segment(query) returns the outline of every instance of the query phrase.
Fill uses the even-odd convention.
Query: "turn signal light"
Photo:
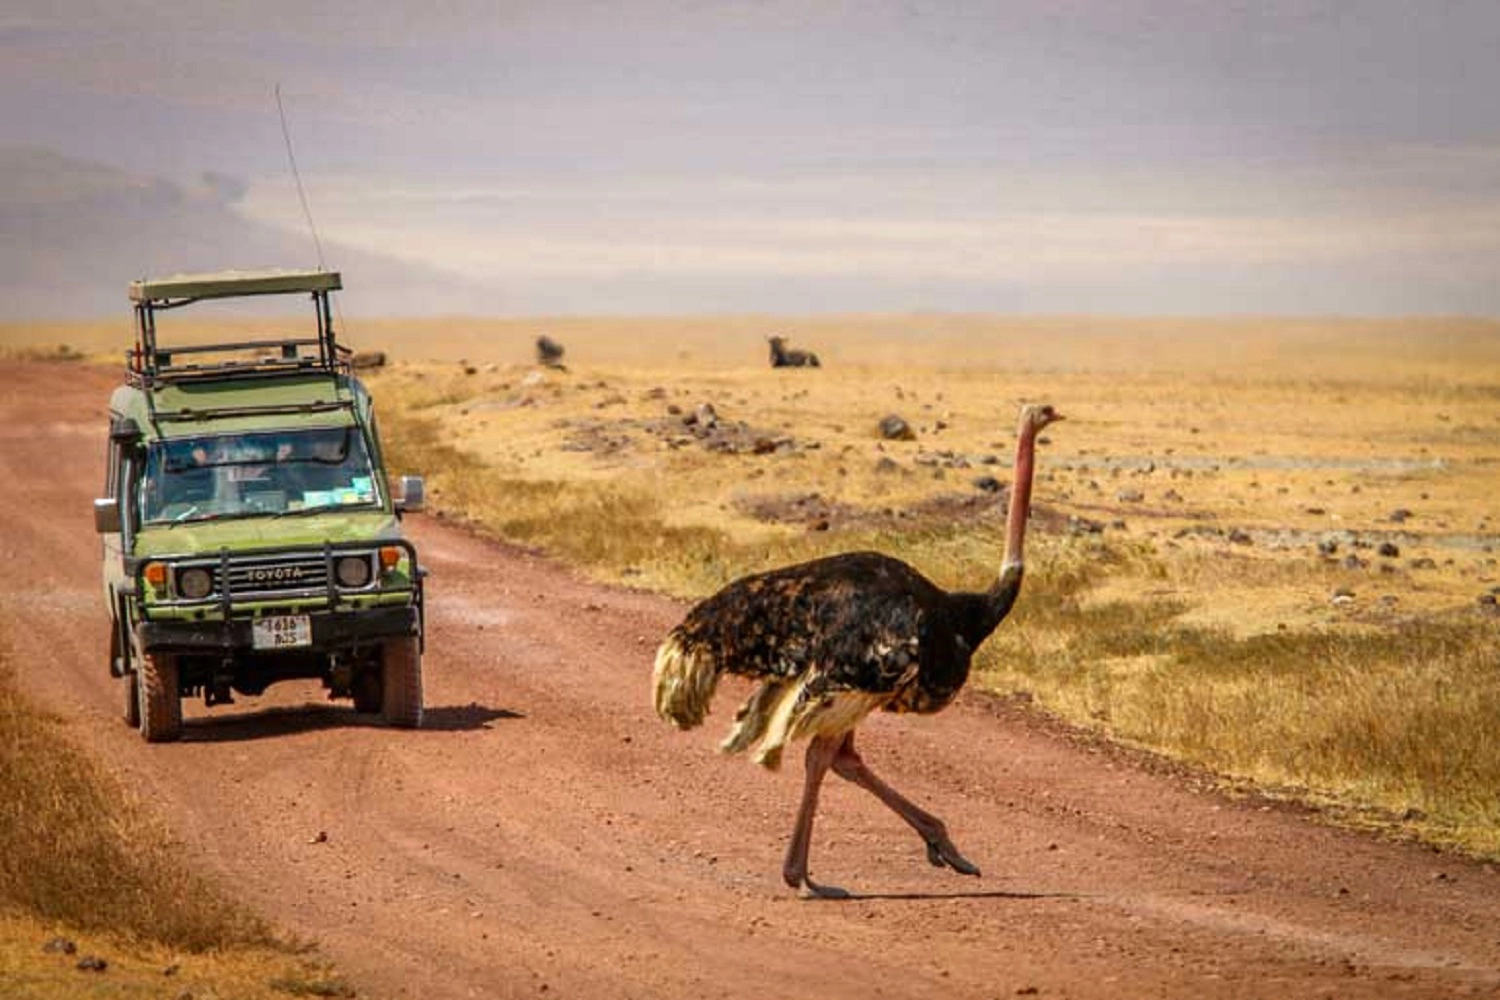
[[[388,572],[394,569],[400,561],[402,554],[402,548],[395,546],[384,546],[379,551],[380,564],[382,571]]]
[[[165,564],[158,562],[151,562],[144,567],[143,576],[146,582],[157,589],[165,587],[167,579],[167,568]]]

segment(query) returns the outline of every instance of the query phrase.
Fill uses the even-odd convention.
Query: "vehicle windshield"
[[[182,438],[155,442],[150,446],[140,484],[141,520],[149,525],[221,518],[274,515],[376,504],[377,498],[374,476],[366,444],[358,428],[352,426],[296,431],[268,432]]]

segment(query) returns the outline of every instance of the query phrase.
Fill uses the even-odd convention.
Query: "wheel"
[[[355,709],[358,713],[371,714],[383,712],[383,699],[382,668],[378,666],[370,666],[359,670],[353,678],[352,691]]]
[[[382,676],[382,716],[388,724],[404,728],[420,728],[423,713],[421,663],[418,641],[414,636],[387,641],[382,650],[381,672]]]
[[[170,742],[180,738],[182,723],[178,662],[174,655],[148,652],[140,661],[137,676],[139,715],[139,730],[147,742]]]
[[[124,690],[123,717],[126,724],[132,728],[140,728],[140,705],[139,676],[136,672],[132,671],[127,673],[120,679]]]

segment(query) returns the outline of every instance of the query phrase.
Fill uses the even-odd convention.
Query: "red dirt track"
[[[72,722],[71,734],[135,786],[180,836],[190,861],[291,932],[318,940],[365,997],[765,998],[1060,997],[1438,997],[1500,994],[1500,878],[1490,866],[1322,826],[1295,810],[1227,799],[1124,754],[1069,738],[1020,709],[971,693],[936,718],[874,717],[862,729],[861,748],[874,770],[946,820],[958,847],[986,873],[977,880],[930,867],[919,839],[869,796],[830,777],[813,839],[812,877],[856,893],[850,901],[799,901],[780,881],[780,863],[800,787],[800,758],[775,775],[716,752],[739,689],[725,691],[706,729],[682,735],[656,720],[649,701],[652,651],[684,608],[657,597],[593,585],[552,564],[420,515],[406,522],[431,574],[425,677],[429,727],[413,733],[367,723],[313,686],[281,688],[209,715],[192,705],[183,743],[148,747],[119,720],[120,691],[106,670],[107,631],[89,503],[102,483],[106,401],[115,373],[75,365],[11,364],[0,408],[0,472],[7,487],[0,634],[28,692]]]

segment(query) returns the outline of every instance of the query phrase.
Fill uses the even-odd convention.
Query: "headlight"
[[[178,571],[176,578],[176,586],[179,596],[192,600],[200,599],[209,595],[212,590],[212,576],[208,568],[200,567],[191,567]]]
[[[347,588],[355,589],[365,587],[371,580],[371,564],[368,556],[346,556],[338,559],[335,565],[335,574],[340,585]]]

